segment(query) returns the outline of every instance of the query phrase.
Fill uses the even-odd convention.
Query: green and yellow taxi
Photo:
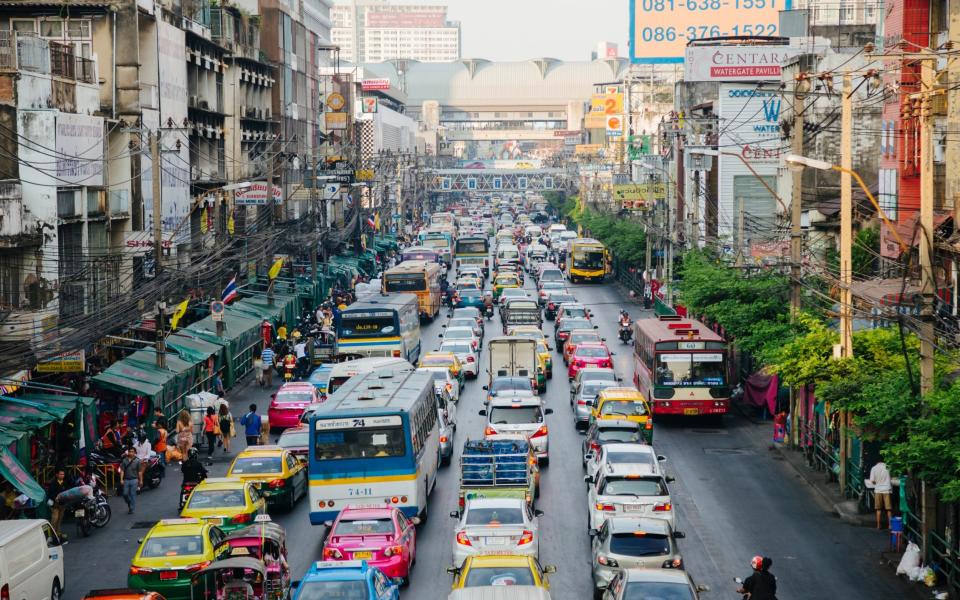
[[[260,484],[252,481],[245,481],[235,477],[222,477],[220,478],[207,478],[195,487],[188,498],[180,516],[184,518],[195,518],[217,526],[226,533],[252,524],[257,515],[266,513],[266,502],[259,489]]]
[[[193,574],[203,569],[219,557],[217,553],[225,536],[223,531],[211,523],[194,518],[163,519],[154,525],[140,542],[129,568],[127,586],[132,589],[139,589],[159,593],[168,600],[188,600],[190,596],[190,581]]]
[[[499,586],[532,586],[546,590],[550,587],[546,575],[557,572],[553,565],[542,566],[534,556],[498,554],[468,556],[461,566],[447,568],[448,572],[454,575],[453,589]]]
[[[289,451],[279,446],[249,446],[235,457],[226,476],[260,484],[259,490],[270,507],[281,506],[292,512],[298,499],[308,495],[308,478],[306,464]]]
[[[518,276],[513,274],[502,274],[496,276],[493,282],[493,297],[495,302],[498,302],[505,288],[517,288],[521,287],[520,281]]]
[[[640,391],[635,388],[623,386],[625,387],[611,387],[600,390],[591,411],[590,424],[599,419],[614,419],[627,420],[640,424],[643,428],[644,439],[648,444],[652,444],[653,434],[653,414],[649,403]]]
[[[460,390],[462,390],[465,384],[465,374],[460,360],[453,352],[428,352],[421,355],[419,362],[418,367],[429,367],[444,366],[448,368],[451,374],[459,383]]]

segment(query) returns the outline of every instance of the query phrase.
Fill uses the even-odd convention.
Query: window
[[[40,35],[43,37],[48,37],[59,38],[63,37],[63,22],[58,19],[56,20],[45,20],[40,22]]]
[[[841,0],[840,9],[840,23],[852,23],[854,20],[854,6],[850,0]]]
[[[11,25],[13,30],[17,33],[36,33],[36,21],[32,19],[11,19]]]

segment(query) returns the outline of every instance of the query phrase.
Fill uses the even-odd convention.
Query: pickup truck
[[[499,435],[487,439],[466,441],[460,459],[460,484],[458,498],[459,507],[462,511],[467,499],[480,498],[523,498],[533,508],[534,500],[539,490],[539,473],[536,457],[529,442],[520,436]]]
[[[539,328],[542,328],[542,318],[540,308],[536,301],[522,298],[512,298],[505,303],[501,305],[501,317],[503,324],[503,333],[507,334],[509,327],[517,325],[533,325]]]

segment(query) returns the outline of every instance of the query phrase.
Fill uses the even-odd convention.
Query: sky
[[[620,57],[628,56],[628,0],[446,0],[449,19],[461,21],[462,37],[462,54],[464,58],[482,58],[492,60],[522,60],[545,57],[567,60],[588,60],[599,42],[608,41],[617,43]],[[423,4],[444,1],[424,0]]]

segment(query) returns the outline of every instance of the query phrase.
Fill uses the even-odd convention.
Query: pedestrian
[[[262,421],[260,416],[256,414],[257,408],[255,404],[249,404],[249,412],[242,417],[240,423],[244,426],[247,446],[251,446],[258,445],[262,427]]]
[[[221,374],[217,371],[214,383],[214,393],[221,397],[225,397],[225,388],[223,380]]]
[[[261,388],[264,386],[263,363],[262,354],[260,351],[256,351],[254,356],[253,363],[253,368],[255,376],[257,382]]]
[[[297,376],[301,378],[305,377],[305,372],[307,369],[307,363],[306,342],[301,339],[297,341],[294,347],[296,357],[297,371]]]
[[[225,453],[229,453],[230,449],[230,441],[231,437],[235,436],[235,430],[232,415],[229,410],[228,403],[221,403],[218,411],[218,415],[221,438]]]
[[[154,424],[155,432],[155,440],[153,446],[153,450],[157,453],[161,469],[161,477],[165,477],[167,444],[168,433],[166,429],[165,419],[157,419]]]
[[[203,430],[208,446],[208,464],[212,464],[212,458],[219,433],[219,421],[213,407],[207,407],[203,423]]]
[[[140,462],[138,482],[138,494],[143,488],[143,477],[147,466],[147,462],[152,452],[152,446],[145,433],[140,433],[134,444],[136,455]]]
[[[266,387],[272,387],[272,374],[275,357],[275,352],[269,345],[261,352],[262,368],[262,376]]]
[[[285,322],[281,322],[276,331],[277,333],[277,339],[282,341],[286,341],[287,337],[287,328]]]
[[[189,450],[193,445],[194,438],[192,417],[188,409],[184,408],[178,415],[176,426],[176,439],[177,447],[181,455],[181,462],[187,454]]]
[[[890,474],[886,464],[881,459],[872,467],[868,478],[866,482],[868,487],[872,487],[874,492],[874,500],[876,515],[876,528],[881,529],[882,511],[886,511],[888,527],[892,516],[892,487]]]
[[[122,482],[122,495],[128,506],[128,514],[133,514],[135,509],[137,491],[139,482],[140,472],[140,461],[135,450],[132,446],[127,448],[126,453],[119,466]]]
[[[122,453],[121,449],[120,426],[120,420],[113,420],[108,424],[107,428],[100,439],[101,445],[104,452],[113,456],[120,457]]]
[[[66,508],[59,502],[57,502],[57,497],[63,492],[74,487],[72,483],[68,483],[66,478],[65,471],[62,467],[58,467],[53,478],[49,483],[46,489],[47,497],[47,503],[51,510],[51,525],[56,532],[61,538],[65,538],[61,530],[62,519]]]

